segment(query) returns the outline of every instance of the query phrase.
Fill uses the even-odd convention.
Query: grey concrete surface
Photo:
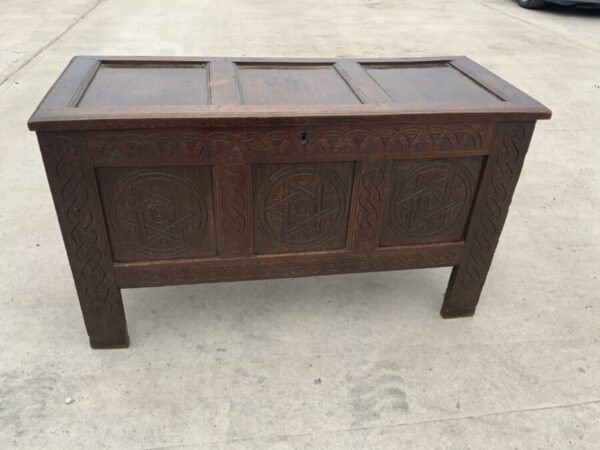
[[[600,106],[600,16],[567,8],[538,11],[521,10],[513,0],[466,1],[376,0],[294,1],[261,0],[181,1],[4,0],[0,16],[0,448],[47,449],[88,448],[342,449],[457,448],[598,448],[600,440]],[[306,56],[394,56],[467,54],[548,105],[556,113],[552,121],[539,123],[477,314],[474,318],[444,321],[437,316],[450,270],[442,269],[123,291],[133,345],[128,350],[92,351],[89,347],[35,138],[26,128],[26,119],[70,58],[79,54]]]

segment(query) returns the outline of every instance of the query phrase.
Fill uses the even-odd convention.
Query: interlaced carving
[[[381,204],[383,197],[385,174],[384,170],[380,167],[376,166],[366,166],[360,178],[360,192],[358,196],[358,202],[359,206],[357,214],[357,218],[358,230],[360,234],[359,241],[373,247],[378,231],[379,220],[381,213]]]
[[[519,124],[511,124],[503,135],[503,148],[492,157],[495,170],[491,175],[490,186],[484,198],[484,207],[479,208],[476,227],[476,233],[473,241],[468,248],[468,256],[465,263],[466,268],[461,283],[464,288],[480,287],[484,281],[504,223],[508,209],[517,180],[520,167],[519,163],[527,149],[528,143],[528,134],[525,128]]]
[[[99,247],[98,235],[94,228],[94,218],[92,210],[89,205],[90,195],[84,181],[84,175],[78,147],[78,143],[67,137],[56,137],[51,140],[50,151],[57,160],[55,168],[57,179],[64,180],[59,192],[60,201],[64,210],[63,224],[67,229],[65,234],[66,245],[72,249],[71,254],[76,260],[72,266],[74,271],[78,272],[76,279],[79,283],[79,288],[84,291],[87,299],[86,305],[93,314],[102,314],[115,305],[111,302],[106,301],[116,287],[112,281],[107,280],[107,274],[103,266],[105,256]]]
[[[222,218],[224,238],[223,243],[223,249],[226,254],[241,254],[247,252],[246,191],[246,175],[244,166],[225,166],[221,168],[220,180],[222,200],[221,198],[223,216]]]

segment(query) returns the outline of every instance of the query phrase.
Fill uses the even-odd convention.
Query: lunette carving
[[[424,154],[443,154],[455,152],[482,152],[486,150],[489,138],[489,128],[484,125],[451,125],[428,126],[410,125],[394,127],[366,128],[317,128],[308,130],[302,139],[300,131],[287,130],[243,131],[200,131],[130,132],[122,134],[91,133],[89,140],[96,162],[114,163],[139,160],[160,161],[193,160],[201,162],[231,162],[235,163],[298,157],[303,159],[312,158],[367,156],[373,154],[380,156],[418,156]]]

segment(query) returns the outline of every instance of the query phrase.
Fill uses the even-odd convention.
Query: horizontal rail
[[[451,243],[433,244],[383,248],[368,252],[332,251],[291,254],[263,255],[241,258],[231,258],[227,259],[215,258],[144,262],[114,263],[114,269],[119,287],[128,288],[167,285],[250,280],[280,278],[288,278],[336,274],[409,269],[416,268],[451,266],[458,264],[463,250],[463,242]]]

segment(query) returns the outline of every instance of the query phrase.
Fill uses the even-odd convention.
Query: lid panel
[[[404,104],[427,105],[447,105],[451,106],[470,105],[496,105],[503,100],[449,64],[445,63],[402,63],[400,64],[362,64],[363,67],[395,103]]]
[[[412,122],[471,120],[532,120],[550,118],[552,111],[467,57],[407,58],[368,59],[274,58],[141,57],[137,56],[78,56],[73,59],[42,101],[28,122],[31,130],[156,128],[191,126],[237,126],[339,123]]]
[[[265,65],[236,63],[242,102],[247,105],[349,105],[362,103],[332,64],[303,64],[283,65],[271,64]]]
[[[77,105],[79,107],[113,107],[136,106],[181,105],[208,105],[208,90],[206,65],[190,63],[182,64],[123,64],[102,62],[98,68],[94,76]]]

